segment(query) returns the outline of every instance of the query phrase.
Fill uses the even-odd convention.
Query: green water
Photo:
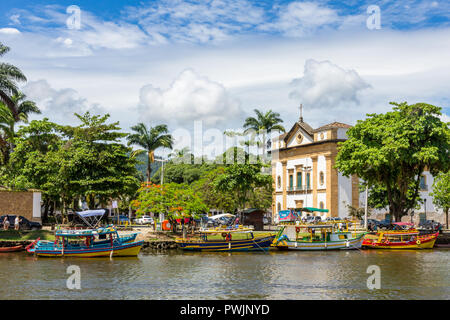
[[[165,253],[141,253],[137,258],[98,258],[90,259],[68,258],[36,258],[23,253],[0,254],[0,299],[316,299],[450,299],[450,249],[435,249],[419,251],[390,251],[368,250],[316,252],[226,253],[184,253],[178,250]],[[68,290],[66,283],[69,276],[66,272],[69,265],[78,265],[81,272],[81,289]],[[380,269],[381,289],[367,289],[367,267],[376,264]]]

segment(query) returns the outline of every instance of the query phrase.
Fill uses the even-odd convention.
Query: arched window
[[[320,185],[323,185],[324,183],[324,173],[322,170],[319,175]]]
[[[281,211],[281,204],[279,203],[278,202],[277,207],[278,212]]]
[[[321,209],[324,209],[324,204],[322,200],[319,205],[320,210]]]
[[[277,181],[278,188],[281,188],[281,178],[282,177],[278,176]]]

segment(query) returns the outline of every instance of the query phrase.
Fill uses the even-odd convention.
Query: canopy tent
[[[228,218],[232,218],[236,216],[235,215],[227,213],[223,214],[220,214],[209,217],[207,218],[214,220],[219,219],[224,217]]]
[[[76,213],[87,226],[91,228],[96,228],[106,211],[105,209],[101,209],[97,210],[88,210],[80,212],[76,212]]]
[[[302,208],[298,208],[302,211],[313,212],[329,212],[329,210],[327,209],[323,209],[311,207],[304,207]]]

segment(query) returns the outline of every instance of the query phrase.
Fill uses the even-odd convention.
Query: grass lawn
[[[0,230],[0,241],[11,240],[11,241],[30,240],[34,240],[38,238],[42,240],[48,240],[52,241],[55,240],[54,232],[46,230],[24,231],[9,230],[5,231],[4,230]]]

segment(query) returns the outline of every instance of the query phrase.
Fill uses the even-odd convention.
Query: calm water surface
[[[0,254],[0,299],[393,299],[450,299],[450,249],[435,249],[419,251],[384,251],[370,250],[315,252],[225,253],[185,253],[178,251],[166,253],[142,253],[136,258],[98,258],[90,259],[68,258],[36,258],[25,253]],[[70,275],[65,272],[70,265],[78,265],[81,270],[81,290],[68,290],[65,283]],[[366,271],[369,265],[378,265],[381,270],[381,290],[368,290],[366,284],[369,275]]]

